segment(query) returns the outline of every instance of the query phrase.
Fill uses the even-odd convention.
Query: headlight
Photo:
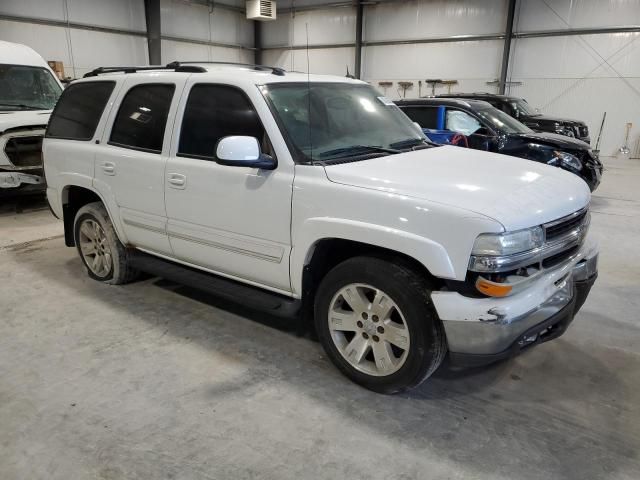
[[[478,236],[473,246],[472,255],[477,256],[505,256],[528,251],[542,246],[544,242],[544,234],[541,226],[531,228],[512,232],[507,232],[500,234],[482,234]]]
[[[582,170],[582,162],[575,156],[571,154],[564,152],[558,151],[554,151],[554,157],[549,161],[547,163],[552,165],[556,165],[560,164],[578,171]]]

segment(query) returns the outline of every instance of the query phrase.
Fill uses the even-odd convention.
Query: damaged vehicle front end
[[[434,304],[442,318],[449,343],[451,361],[455,365],[468,367],[488,364],[513,356],[530,347],[556,338],[563,334],[584,303],[597,276],[598,249],[594,241],[587,237],[590,221],[590,212],[587,206],[563,218],[524,230],[479,236],[475,243],[469,263],[465,289],[460,289],[456,292],[438,292],[433,294]]]
[[[27,126],[21,125],[20,127],[10,128],[0,134],[0,194],[11,195],[33,193],[43,193],[46,189],[43,173],[43,168],[41,151],[43,138],[46,125],[39,125]]]
[[[42,156],[42,142],[46,127],[53,108],[62,92],[62,85],[44,59],[32,49],[24,45],[0,41],[0,196],[12,196],[20,194],[41,193],[46,192]]]

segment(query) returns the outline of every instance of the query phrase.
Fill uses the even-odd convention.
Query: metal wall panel
[[[275,21],[263,23],[263,47],[272,47],[303,46],[307,44],[306,27],[308,23],[309,39],[309,45],[320,45],[354,43],[355,33],[355,8],[345,7],[343,8],[335,8],[297,12],[283,13]]]
[[[0,40],[24,44],[32,48],[42,56],[46,60],[54,60],[63,62],[67,75],[71,75],[70,67],[71,63],[67,40],[66,29],[62,28],[29,23],[6,21],[0,20]]]
[[[177,0],[161,0],[161,11],[162,35],[219,43],[247,46],[253,45],[253,23],[247,20],[244,14],[226,9],[197,4],[192,4]]]
[[[73,23],[78,23],[145,32],[146,28],[144,0],[66,0],[69,14],[69,21]]]
[[[373,41],[419,39],[457,35],[482,34],[490,34],[503,32],[506,20],[507,0],[410,0],[412,1],[383,3],[365,7],[364,29],[365,41]]]
[[[162,63],[168,63],[175,60],[182,61],[217,61],[247,63],[253,63],[253,52],[248,50],[243,50],[236,48],[229,48],[182,42],[177,42],[169,40],[162,40]]]
[[[520,39],[515,41],[510,74],[512,80],[522,82],[522,86],[512,86],[508,92],[527,98],[530,103],[545,113],[582,119],[588,123],[594,141],[601,123],[603,112],[607,111],[607,119],[600,149],[603,156],[612,156],[623,143],[626,122],[635,124],[630,137],[634,142],[640,135],[640,32],[560,37]]]
[[[423,82],[422,96],[432,92],[425,84],[425,79],[435,79],[458,80],[459,85],[452,87],[454,91],[485,91],[496,92],[495,87],[485,84],[496,79],[499,71],[502,51],[502,42],[498,40],[485,41],[384,46],[370,46],[363,49],[363,79],[377,86],[379,81],[394,81],[395,86],[385,93],[391,98],[399,98],[401,90],[397,89],[397,81],[414,81],[414,88],[406,92],[406,98],[419,97],[418,80]],[[447,87],[438,87],[436,93],[448,93]]]
[[[307,69],[307,54],[306,50],[290,50],[280,49],[266,50],[263,54],[263,63],[269,65],[282,67],[288,70],[313,73],[345,76],[348,66],[350,73],[354,73],[354,60],[355,54],[353,46],[343,48],[319,49],[309,49],[309,69]]]
[[[640,0],[520,0],[519,5],[519,16],[515,26],[517,32],[575,28],[590,28],[635,25],[640,25]]]
[[[23,16],[36,18],[60,20],[65,20],[65,15],[64,0],[48,0],[45,2],[41,0],[2,0],[0,3],[0,14],[16,16]]]
[[[148,64],[148,54],[146,37],[112,34],[84,30],[70,29],[69,33],[73,48],[73,57],[75,69],[75,76],[79,77],[99,66],[128,65],[143,65]]]

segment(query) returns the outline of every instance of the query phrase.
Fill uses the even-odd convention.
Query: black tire
[[[109,284],[115,285],[128,283],[134,280],[139,276],[139,272],[131,266],[128,251],[118,238],[107,211],[102,202],[93,202],[80,208],[76,215],[74,222],[74,238],[78,253],[84,264],[87,270],[88,275],[93,279]],[[81,226],[87,221],[92,221],[97,223],[101,227],[104,232],[110,252],[110,267],[108,273],[101,276],[94,273],[88,264],[81,250],[80,233]]]
[[[354,382],[378,393],[391,394],[415,387],[428,378],[439,366],[443,360],[447,350],[444,329],[431,302],[430,292],[434,288],[427,279],[403,261],[389,261],[374,257],[363,257],[350,258],[335,267],[321,280],[315,299],[314,312],[316,330],[320,341],[328,356],[338,369]],[[329,326],[329,314],[332,301],[341,289],[351,284],[367,284],[385,292],[402,312],[410,337],[410,344],[403,364],[397,371],[383,376],[371,375],[358,370],[345,359],[334,342]]]

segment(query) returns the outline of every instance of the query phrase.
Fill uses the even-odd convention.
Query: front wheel
[[[422,275],[402,262],[391,262],[373,257],[356,257],[344,261],[329,272],[322,281],[317,292],[315,306],[315,323],[318,336],[326,352],[334,364],[349,378],[367,388],[380,393],[393,393],[417,386],[434,372],[442,361],[446,352],[446,342],[442,325],[430,301],[430,285]]]

